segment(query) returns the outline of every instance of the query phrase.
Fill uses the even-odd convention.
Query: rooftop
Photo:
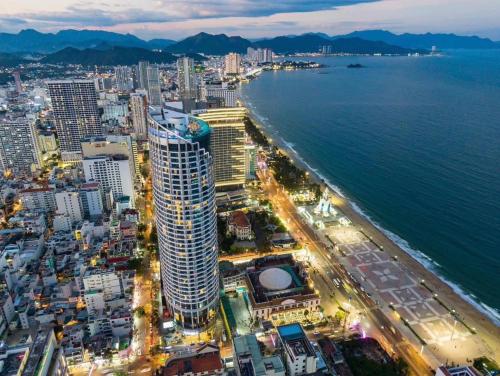
[[[238,226],[239,227],[246,227],[250,226],[250,223],[247,217],[243,211],[238,210],[231,213],[230,218],[230,222],[234,225]]]
[[[312,356],[316,356],[314,349],[308,339],[301,325],[297,323],[294,323],[286,325],[276,327],[281,340],[285,347],[287,352],[293,357],[306,356],[310,357]]]
[[[222,361],[221,360],[219,350],[217,347],[210,345],[205,345],[198,349],[195,353],[179,357],[175,357],[168,360],[163,370],[163,376],[174,376],[188,374],[190,375],[195,374],[210,374],[215,371],[223,369]]]
[[[150,107],[149,116],[159,125],[159,129],[149,129],[152,134],[161,138],[179,138],[196,141],[199,139],[209,135],[211,131],[210,126],[204,120],[182,113],[167,109],[161,109],[157,107]]]

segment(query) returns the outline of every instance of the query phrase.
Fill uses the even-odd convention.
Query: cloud
[[[56,11],[23,12],[0,18],[1,22],[12,25],[20,24],[19,20],[36,25],[70,27],[108,27],[123,24],[142,24],[216,18],[239,17],[262,17],[282,13],[311,12],[321,10],[332,9],[336,7],[376,1],[380,0],[279,0],[272,1],[266,0],[151,0],[143,2],[144,6],[140,8],[134,7],[126,7],[121,3],[112,4],[92,1],[86,2],[78,0],[71,5]]]

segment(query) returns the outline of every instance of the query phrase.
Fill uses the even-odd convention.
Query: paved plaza
[[[410,271],[379,248],[354,227],[328,227],[324,232],[338,244],[340,252],[344,255],[341,259],[364,287],[368,291],[376,293],[387,306],[392,305],[402,318],[406,319],[413,329],[428,345],[441,346],[454,345],[458,342],[472,340],[472,335],[463,325],[455,321],[448,311],[435,300],[431,293],[420,284],[418,278]]]

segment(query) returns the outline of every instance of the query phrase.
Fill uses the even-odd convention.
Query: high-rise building
[[[83,158],[101,156],[109,156],[122,155],[127,156],[131,175],[134,179],[139,173],[139,165],[137,151],[135,142],[130,135],[108,135],[107,136],[97,137],[88,137],[82,140],[82,146]]]
[[[138,65],[139,87],[146,90],[148,95],[148,101],[150,105],[158,106],[162,104],[161,90],[159,70],[156,65],[151,65],[146,61],[140,61]]]
[[[208,84],[205,89],[207,98],[213,97],[214,98],[222,98],[224,101],[224,107],[235,107],[237,99],[237,92],[235,87],[227,85],[226,83],[219,83],[217,84]]]
[[[153,187],[159,244],[162,283],[168,309],[172,314],[176,323],[187,331],[199,331],[212,323],[218,306],[219,282],[217,259],[218,250],[217,241],[215,194],[212,157],[209,153],[210,134],[211,130],[208,124],[202,120],[177,112],[163,110],[149,112],[149,137]]]
[[[129,91],[133,89],[133,72],[131,67],[127,66],[116,66],[115,69],[115,82],[117,90],[122,91]]]
[[[147,69],[148,75],[148,92],[149,104],[157,106],[162,105],[161,87],[160,82],[160,77],[159,70],[157,66],[149,66],[148,71]]]
[[[257,50],[251,47],[248,47],[247,50],[246,59],[250,61],[255,61],[256,59],[256,52]]]
[[[197,87],[195,70],[194,63],[194,59],[186,57],[182,57],[177,60],[177,74],[178,78],[179,94],[181,99],[188,100],[193,100],[197,99]]]
[[[273,53],[271,49],[267,48],[262,48],[254,49],[250,47],[247,50],[247,52],[246,59],[252,62],[261,64],[270,63],[273,61]]]
[[[96,218],[102,215],[104,210],[103,193],[101,189],[100,183],[96,182],[91,183],[87,183],[83,184],[80,188],[80,199],[84,216],[88,219]]]
[[[20,72],[16,70],[16,71],[13,72],[12,75],[14,79],[17,93],[20,94],[22,93],[22,85],[21,81]]]
[[[236,75],[240,73],[241,57],[238,53],[229,53],[229,54],[225,56],[225,64],[224,66],[226,76],[227,74]]]
[[[245,182],[245,126],[244,121],[247,111],[244,107],[210,109],[203,113],[198,114],[197,116],[207,122],[210,126],[212,130],[210,138],[210,150],[214,160],[214,174],[216,187],[242,186]]]
[[[81,159],[81,138],[88,136],[97,136],[102,135],[102,128],[97,103],[97,98],[94,83],[89,80],[71,80],[66,81],[52,81],[48,82],[48,86],[51,99],[56,128],[60,144],[61,156],[64,161],[77,161]]]
[[[139,139],[147,138],[147,100],[145,96],[139,93],[135,93],[130,96],[130,107],[131,111],[130,115],[132,120],[134,131]]]
[[[271,49],[267,48],[262,48],[264,49],[259,49],[258,62],[261,63],[269,63],[273,62],[273,53]]]
[[[80,200],[79,192],[75,191],[61,191],[55,193],[55,197],[57,209],[57,214],[61,214],[69,217],[72,223],[78,222],[82,221],[83,217],[83,212]]]
[[[15,116],[8,116],[0,119],[0,173],[6,173],[11,172],[17,176],[24,175],[31,175],[34,170],[41,167],[41,153],[38,144],[35,121],[24,116],[17,117]]]
[[[99,182],[105,191],[111,190],[114,198],[117,199],[126,196],[130,197],[131,202],[134,203],[134,196],[133,177],[131,173],[129,158],[127,155],[117,155],[109,156],[103,155],[91,157],[85,157],[83,160],[83,168],[86,182]]]

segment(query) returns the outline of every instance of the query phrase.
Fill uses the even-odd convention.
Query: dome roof
[[[267,289],[272,290],[282,290],[288,288],[292,282],[292,278],[290,274],[286,271],[282,269],[278,268],[271,268],[262,272],[259,276],[259,281],[261,285]]]

